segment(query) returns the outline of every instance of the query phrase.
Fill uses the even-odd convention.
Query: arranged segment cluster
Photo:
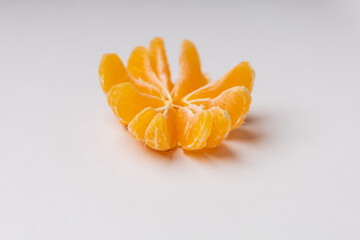
[[[185,39],[181,45],[180,62],[180,75],[174,84],[171,80],[171,76],[163,40],[157,36],[150,43],[148,48],[141,46],[135,48],[129,58],[127,68],[116,54],[104,54],[100,64],[99,73],[101,86],[107,98],[108,103],[114,114],[122,124],[126,126],[133,137],[144,143],[149,147],[156,150],[165,151],[179,146],[187,150],[194,150],[206,147],[216,147],[226,138],[230,131],[242,125],[250,106],[252,90],[255,76],[254,71],[249,62],[241,62],[215,82],[209,84],[209,77],[202,73],[198,53],[193,43]]]

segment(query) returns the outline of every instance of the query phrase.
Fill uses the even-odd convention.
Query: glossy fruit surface
[[[104,54],[99,67],[100,84],[106,96],[110,107],[119,121],[127,127],[132,136],[153,149],[163,151],[179,146],[187,150],[195,150],[207,147],[216,147],[226,138],[230,131],[242,125],[249,110],[251,101],[251,92],[253,87],[255,75],[250,63],[246,61],[240,63],[215,82],[209,84],[209,77],[202,72],[199,56],[194,44],[187,40],[183,41],[180,54],[180,69],[179,76],[176,82],[172,83],[170,70],[163,40],[157,36],[150,43],[149,48],[139,46],[132,51],[126,68],[117,54]]]

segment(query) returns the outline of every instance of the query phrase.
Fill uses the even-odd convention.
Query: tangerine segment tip
[[[184,40],[181,47],[180,60],[180,74],[173,88],[171,93],[173,100],[175,104],[180,104],[182,98],[191,92],[207,84],[209,80],[205,76],[201,71],[201,67],[200,60],[198,53],[194,44],[188,40]]]
[[[153,86],[146,82],[139,79],[134,79],[129,73],[122,62],[118,55],[114,54],[104,54],[100,63],[99,69],[100,83],[105,94],[108,94],[113,86],[121,83],[128,82],[132,83],[139,92],[155,96],[160,97],[162,96],[158,90]]]
[[[102,58],[100,63],[99,70],[100,83],[104,93],[108,93],[111,87],[115,85],[123,82],[127,82],[131,81],[131,78],[126,69],[124,65],[118,55],[113,53],[107,53],[109,54],[104,54]]]
[[[165,97],[167,97],[166,90],[163,85],[154,72],[151,66],[149,53],[148,49],[142,46],[138,46],[132,51],[128,60],[128,63],[127,68],[131,75],[136,79],[140,79],[147,82],[157,88],[164,96]]]
[[[253,86],[255,77],[255,73],[251,65],[248,61],[245,61],[240,63],[219,79],[213,83],[205,86],[194,91],[188,94],[184,99],[187,101],[195,99],[206,98],[204,97],[210,98],[214,98],[221,94],[224,91],[230,88],[237,86],[245,86],[251,93]]]
[[[165,85],[167,90],[171,91],[173,87],[173,83],[171,81],[171,73],[169,67],[168,61],[167,59],[165,47],[163,39],[159,37],[154,37],[156,38],[152,39],[149,45],[149,51],[150,63],[153,70],[153,71],[161,82]]]

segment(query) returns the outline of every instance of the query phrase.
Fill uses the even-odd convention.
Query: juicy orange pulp
[[[249,62],[241,62],[217,81],[210,83],[207,76],[202,73],[199,56],[194,44],[187,40],[182,42],[180,57],[180,73],[176,83],[172,84],[170,71],[163,40],[157,36],[150,43],[149,48],[140,46],[135,48],[129,58],[127,67],[125,67],[120,58],[115,54],[104,54],[100,64],[99,72],[101,86],[107,97],[109,105],[120,122],[126,126],[133,137],[143,142],[150,148],[163,151],[179,146],[187,150],[194,150],[206,147],[217,147],[230,131],[240,126],[244,121],[250,106],[252,90],[255,76],[254,71]]]

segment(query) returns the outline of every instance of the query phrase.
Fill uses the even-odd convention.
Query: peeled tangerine
[[[181,47],[180,60],[180,73],[176,82],[172,84],[170,71],[163,40],[157,36],[150,43],[148,48],[141,46],[135,48],[131,54],[126,67],[116,54],[104,54],[100,64],[99,73],[101,86],[106,96],[110,107],[120,122],[127,127],[132,136],[153,149],[163,151],[179,146],[187,150],[195,150],[207,147],[216,147],[226,138],[230,131],[243,124],[251,102],[251,93],[254,83],[255,73],[249,62],[245,61],[240,63],[215,82],[209,84],[209,79],[201,70],[201,65],[197,50],[192,42],[184,40]]]

